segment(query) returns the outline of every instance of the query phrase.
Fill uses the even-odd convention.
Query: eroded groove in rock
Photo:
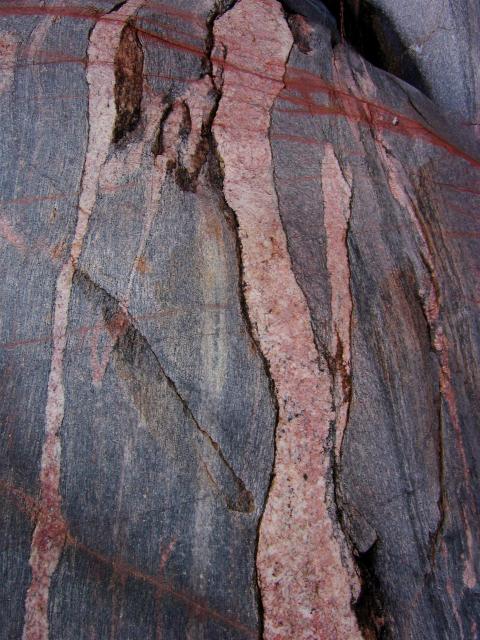
[[[308,308],[293,273],[278,209],[273,179],[272,160],[268,137],[271,106],[282,87],[286,60],[292,44],[292,38],[279,4],[274,0],[242,0],[214,24],[216,74],[223,81],[221,98],[213,129],[225,172],[224,189],[226,200],[238,217],[248,311],[260,345],[269,364],[279,404],[274,476],[260,530],[257,564],[264,611],[264,631],[266,639],[361,637],[352,611],[350,578],[341,561],[340,552],[325,501],[329,459],[326,442],[332,418],[330,376],[319,368]]]
[[[99,170],[106,159],[115,118],[113,57],[118,46],[124,21],[141,6],[143,0],[130,0],[118,12],[114,21],[107,15],[100,19],[92,32],[88,52],[87,80],[89,85],[89,139],[78,208],[78,218],[69,256],[58,275],[54,304],[52,356],[45,413],[45,438],[42,451],[40,478],[41,495],[39,512],[32,538],[30,559],[31,582],[26,595],[23,640],[47,640],[49,635],[48,614],[48,603],[51,578],[56,568],[65,542],[66,528],[62,513],[59,489],[61,462],[61,449],[59,433],[63,421],[64,403],[63,360],[67,337],[68,314],[73,277],[87,229],[89,217],[95,202]]]
[[[166,374],[157,357],[146,340],[133,325],[130,319],[121,312],[116,313],[122,320],[108,323],[112,330],[112,337],[116,342],[116,364],[120,376],[133,399],[139,413],[153,434],[157,428],[158,417],[162,412],[162,405],[158,400],[168,394],[176,399],[182,407],[190,427],[198,433],[176,433],[173,425],[169,435],[172,443],[181,438],[187,442],[194,441],[193,450],[197,454],[200,473],[205,472],[205,476],[225,503],[229,509],[243,513],[251,513],[254,508],[253,497],[240,478],[236,475],[217,442],[215,442],[206,429],[200,425],[174,383]],[[125,328],[120,335],[115,329],[118,322]]]

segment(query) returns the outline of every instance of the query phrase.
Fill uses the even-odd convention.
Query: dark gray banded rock
[[[1,638],[159,638],[245,638],[258,636],[259,621],[255,561],[257,529],[270,479],[276,409],[263,359],[250,335],[242,301],[235,222],[224,201],[218,167],[207,136],[217,97],[209,72],[209,25],[214,16],[214,2],[195,4],[138,2],[63,5],[38,3],[2,5],[2,40],[7,55],[2,96],[2,295],[2,371],[4,376],[1,480],[2,536]]]
[[[437,106],[411,85],[372,65],[348,45],[348,3],[338,27],[320,2],[283,2],[284,14],[275,0],[224,2],[184,0],[70,3],[23,1],[0,5],[0,105],[3,127],[0,142],[1,379],[0,482],[0,640],[153,639],[337,638],[344,637],[429,639],[478,637],[478,486],[479,324],[478,146],[460,121],[441,112],[448,108],[472,114],[475,70],[456,75],[459,57],[428,62],[445,37],[445,53],[462,40],[473,61],[478,50],[465,30],[475,22],[475,5],[446,8],[444,25],[417,53],[415,68]],[[419,36],[402,5],[381,7],[413,52]]]

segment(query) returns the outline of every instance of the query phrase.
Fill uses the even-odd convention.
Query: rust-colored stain
[[[135,266],[136,270],[141,274],[145,274],[151,272],[151,267],[147,259],[143,256],[141,256],[137,261],[136,265]]]

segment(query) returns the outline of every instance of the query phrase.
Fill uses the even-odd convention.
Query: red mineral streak
[[[170,4],[159,3],[152,0],[149,0],[147,5],[150,12],[157,12],[164,16],[168,15],[185,21],[195,26],[199,26],[203,29],[205,26],[204,20],[197,14],[187,11],[178,9]]]
[[[36,202],[49,201],[56,201],[68,198],[73,196],[78,195],[77,192],[72,192],[68,194],[61,193],[57,194],[29,196],[7,200],[0,201],[0,206],[11,205],[15,206],[19,205],[22,206],[27,206]]]
[[[480,218],[479,211],[474,209],[467,209],[456,204],[448,199],[447,203],[447,207],[450,212],[452,210],[462,215],[467,216],[476,220],[477,222]]]
[[[39,239],[30,244],[27,239],[15,230],[10,220],[0,214],[0,237],[14,247],[20,252],[28,256],[28,260],[36,260],[40,256],[47,259],[52,262],[56,262],[62,255],[64,248],[64,243],[61,241],[54,245],[47,245]]]
[[[274,140],[292,142],[309,145],[317,145],[322,146],[323,142],[315,138],[311,137],[299,136],[294,134],[280,133],[271,134],[271,139]]]
[[[123,22],[118,12],[110,13],[91,7],[82,8],[78,6],[65,4],[61,1],[56,4],[51,4],[46,6],[27,4],[23,4],[17,0],[9,2],[3,2],[0,8],[0,16],[52,16],[56,18],[65,17],[77,19],[118,21]],[[152,0],[147,0],[143,3],[150,13],[159,13],[162,17],[169,16],[182,20],[194,26],[205,27],[204,21],[198,15],[193,12],[179,10],[168,4],[159,3]]]
[[[375,101],[368,95],[357,95],[351,92],[348,88],[330,83],[318,76],[301,69],[289,68],[285,79],[286,90],[282,92],[281,99],[286,102],[296,106],[295,114],[309,116],[340,116],[382,130],[387,130],[397,134],[421,140],[432,145],[443,149],[449,153],[461,158],[476,168],[480,167],[480,161],[445,139],[420,122]],[[328,104],[319,104],[315,97],[316,93],[328,97],[330,101]]]
[[[143,572],[121,559],[111,558],[89,548],[78,540],[67,534],[66,543],[84,553],[96,561],[109,567],[115,575],[119,581],[124,581],[128,578],[150,585],[155,588],[157,596],[166,594],[186,606],[189,612],[200,619],[207,618],[243,633],[248,637],[258,638],[258,633],[245,625],[238,620],[212,608],[206,603],[196,598],[188,592],[178,589],[168,582],[158,577]]]
[[[448,188],[457,192],[466,193],[476,196],[480,196],[480,191],[478,188],[462,185],[456,185],[454,184],[435,181],[432,181],[434,184]]]
[[[134,20],[137,32],[145,39],[149,39],[168,48],[186,53],[202,59],[204,54],[205,23],[194,13],[189,14],[185,12],[180,17],[187,19],[191,25],[201,26],[202,33],[195,35],[190,31],[183,31],[172,25],[168,25],[153,18],[142,17]],[[100,21],[116,24],[120,29],[123,25],[120,11],[106,14],[95,10],[84,10],[59,6],[51,6],[49,7],[0,7],[0,15],[33,16],[44,16],[51,21],[57,18],[68,18]],[[74,56],[50,50],[42,51],[38,46],[35,51],[35,58],[28,56],[16,59],[12,39],[8,34],[4,34],[4,55],[0,64],[0,68],[4,68],[9,72],[4,74],[5,79],[13,76],[13,69],[16,67],[55,64],[74,64],[87,65],[87,58]],[[149,24],[173,34],[176,38],[157,33],[146,28]],[[112,61],[99,59],[94,62],[88,61],[89,66],[96,64],[103,64],[113,65]],[[182,41],[181,37],[187,37],[189,42]],[[170,11],[172,15],[179,13]],[[196,40],[198,44],[189,41]]]
[[[478,231],[461,231],[448,230],[444,231],[444,235],[455,238],[459,239],[462,238],[479,238],[480,236],[480,232]]]
[[[0,480],[0,493],[4,495],[14,503],[19,511],[23,513],[32,520],[36,519],[39,509],[39,504],[36,500],[21,489],[4,480]]]
[[[329,83],[319,76],[310,73],[303,69],[289,67],[286,83],[287,91],[282,93],[282,99],[297,106],[295,113],[310,116],[337,116],[424,141],[464,160],[476,168],[480,167],[480,161],[430,129],[422,123],[390,108],[372,101],[366,97],[353,94],[347,88]],[[98,20],[103,15],[97,11],[70,9],[58,6],[46,7],[17,7],[13,6],[0,7],[0,15],[36,15],[44,15]],[[187,53],[201,59],[205,56],[203,47],[161,35],[142,27],[139,20],[137,31],[144,38],[153,40],[162,46]],[[18,61],[14,64],[52,64],[57,61],[84,64],[84,59],[49,53],[47,59],[42,61]],[[201,23],[199,16],[188,12],[169,11],[173,15],[179,14],[182,19],[189,20],[193,24]],[[313,97],[317,92],[326,95],[332,100],[336,99],[337,104],[318,104]],[[102,19],[117,23],[120,19],[117,13],[105,15]],[[258,75],[258,70],[242,68],[241,64],[238,69],[246,73]],[[222,65],[222,59],[213,57],[214,62]],[[250,90],[262,92],[262,86]],[[271,69],[267,66],[266,70],[268,79]],[[178,35],[186,35],[184,31],[177,31]],[[232,65],[227,60],[226,67]],[[162,7],[159,11],[168,10]],[[159,72],[158,77],[164,77]]]
[[[14,340],[8,342],[0,343],[0,349],[6,350],[32,346],[53,342],[53,338],[52,334],[30,338]],[[186,308],[178,307],[160,311],[132,316],[133,321],[140,320],[153,320],[166,318],[180,314],[186,314],[190,315],[192,312],[192,307]],[[69,337],[78,336],[84,336],[105,329],[105,324],[103,322],[85,326],[81,326],[74,329],[69,329],[68,333]],[[229,307],[223,304],[202,304],[197,307],[197,311],[212,310],[227,310]]]
[[[23,5],[18,2],[13,2],[9,3],[3,3],[0,7],[0,16],[14,16],[18,17],[25,16],[40,16],[69,17],[83,19],[87,19],[98,18],[102,16],[102,12],[92,8],[82,9],[74,6],[54,5],[45,6],[35,5]]]
[[[195,39],[198,43],[199,47],[203,46],[205,35],[205,23],[198,21],[199,28],[196,35],[193,33],[192,24],[194,24],[193,20],[191,20],[189,25],[185,25],[188,30],[179,29],[177,26],[163,22],[158,19],[142,16],[141,18],[137,18],[134,23],[137,27],[140,25],[151,25],[158,29],[166,32],[175,34],[176,36],[185,37],[189,40]]]
[[[274,0],[242,0],[214,23],[215,50],[226,53],[226,63],[215,69],[218,83],[223,80],[222,95],[213,128],[225,171],[224,191],[227,202],[237,214],[242,251],[246,302],[258,342],[269,364],[279,404],[274,477],[260,529],[257,565],[264,609],[265,639],[272,640],[288,639],[361,638],[350,604],[352,596],[349,576],[342,564],[339,545],[326,507],[326,479],[329,463],[326,447],[332,413],[329,375],[320,371],[306,302],[294,276],[279,215],[268,135],[271,107],[282,86],[286,60],[292,44],[292,38],[279,4]],[[336,203],[331,211],[332,250],[339,241],[332,227],[339,210]]]
[[[59,433],[63,421],[64,407],[63,360],[66,343],[69,307],[73,276],[87,229],[89,217],[95,202],[99,171],[106,158],[115,120],[113,59],[119,43],[122,26],[129,16],[141,6],[141,0],[129,0],[117,13],[117,22],[99,19],[91,35],[87,58],[93,63],[87,67],[87,79],[89,86],[89,112],[90,130],[79,204],[77,223],[69,257],[62,267],[57,280],[52,332],[53,346],[45,415],[45,439],[42,451],[40,477],[40,509],[32,538],[30,559],[31,581],[26,595],[23,640],[48,640],[49,631],[48,618],[48,602],[51,577],[56,568],[64,545],[67,531],[61,509],[61,498],[59,490],[61,461],[61,445]],[[94,64],[100,60],[111,60],[111,65]]]

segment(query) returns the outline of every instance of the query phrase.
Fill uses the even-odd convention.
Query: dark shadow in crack
[[[375,66],[388,72],[407,82],[431,98],[429,88],[414,58],[410,53],[391,19],[382,10],[369,0],[293,0],[281,0],[288,14],[299,13],[312,22],[319,22],[331,30],[335,37],[335,22],[340,34],[340,38],[348,43],[364,58]]]

